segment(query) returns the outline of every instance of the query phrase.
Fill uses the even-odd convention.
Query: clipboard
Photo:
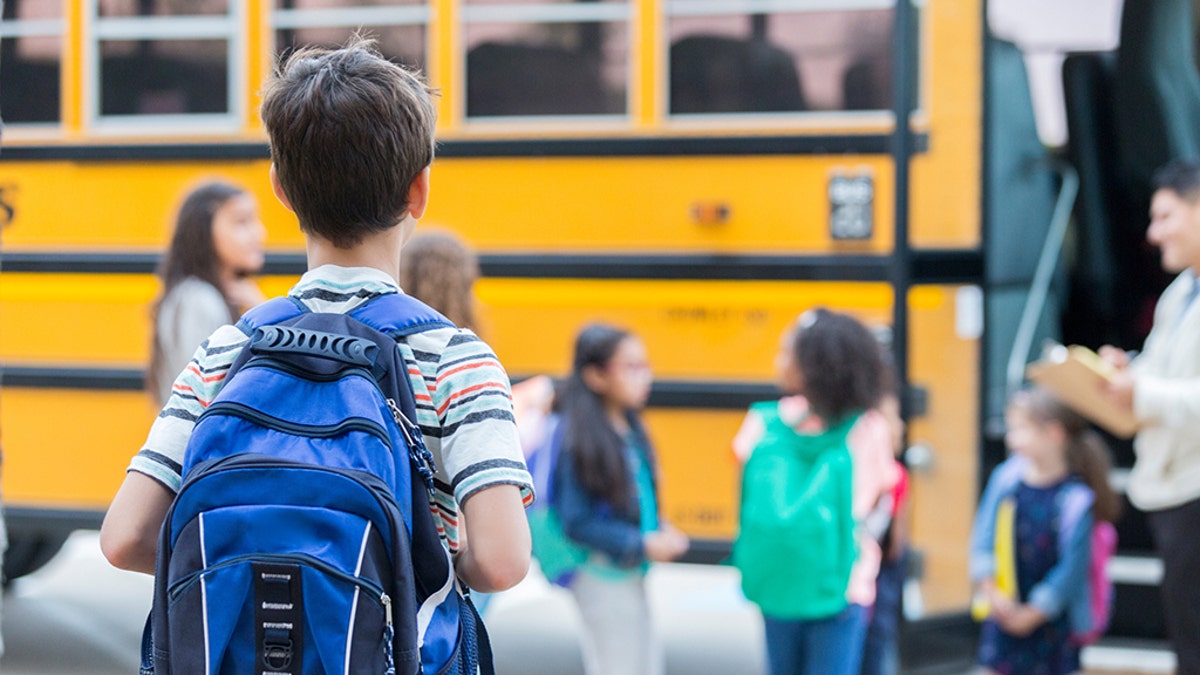
[[[1026,373],[1029,380],[1051,392],[1073,410],[1118,438],[1126,439],[1131,437],[1137,432],[1139,424],[1132,411],[1115,406],[1103,393],[1108,379],[1115,371],[1092,350],[1078,345],[1066,346],[1059,345],[1048,350],[1042,359],[1028,366]]]

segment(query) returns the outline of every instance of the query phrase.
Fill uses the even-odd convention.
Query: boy
[[[288,294],[317,312],[345,313],[377,295],[398,292],[400,250],[427,206],[436,114],[430,91],[420,78],[381,57],[367,41],[356,38],[340,50],[301,49],[280,66],[265,85],[261,115],[270,139],[272,163],[269,176],[276,197],[296,215],[305,237],[309,270]],[[459,577],[470,587],[487,593],[508,589],[526,576],[530,557],[530,537],[523,509],[534,498],[513,419],[508,378],[488,346],[468,330],[441,328],[399,340],[416,399],[419,423],[439,471],[432,499]],[[223,326],[203,344],[178,379],[106,515],[101,532],[101,550],[114,566],[153,574],[159,528],[179,486],[183,453],[197,418],[217,392],[231,363],[249,339],[234,326]]]

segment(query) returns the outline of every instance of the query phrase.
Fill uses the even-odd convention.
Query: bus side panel
[[[932,462],[911,468],[913,545],[923,556],[924,574],[920,584],[925,612],[932,614],[962,610],[969,602],[967,563],[968,540],[977,499],[979,436],[979,332],[982,328],[982,306],[977,287],[915,287],[910,294],[910,380],[913,386],[926,389],[927,413],[910,421],[909,444],[927,449]],[[909,460],[917,459],[917,451],[909,450]]]
[[[23,506],[104,511],[119,487],[131,457],[139,450],[156,412],[149,396],[141,391],[113,391],[29,388],[5,386],[3,404],[0,408],[0,426],[3,430],[5,447],[4,484],[5,503]]]
[[[274,247],[303,247],[303,240],[294,216],[283,207],[274,196],[268,180],[268,160],[214,161],[45,161],[27,162],[7,161],[0,163],[0,182],[7,204],[13,208],[13,219],[4,232],[4,250],[74,251],[123,250],[133,249],[158,253],[166,248],[174,225],[173,216],[189,189],[206,180],[224,180],[251,191],[258,200],[269,244]]]
[[[6,366],[24,362],[52,362],[59,366],[82,364],[114,366],[142,365],[148,356],[150,339],[150,305],[158,290],[156,278],[146,274],[85,274],[5,272],[0,287],[0,357]]]
[[[885,283],[661,280],[506,279],[490,278],[479,281],[483,338],[493,346],[505,367],[514,375],[545,373],[563,375],[568,371],[575,334],[585,324],[594,321],[609,321],[638,333],[647,346],[656,377],[709,381],[748,380],[769,384],[775,377],[773,362],[781,335],[802,312],[817,305],[851,312],[868,323],[879,324],[890,321],[891,288]]]
[[[889,253],[892,247],[893,170],[886,157],[771,156],[691,157],[637,157],[436,159],[432,179],[437,194],[422,223],[453,228],[481,249],[491,252],[522,250],[550,251],[706,253]],[[869,173],[874,183],[873,235],[866,241],[835,242],[830,237],[828,183],[832,173]],[[727,220],[707,223],[697,213],[713,213],[719,207],[726,208]]]
[[[743,410],[656,408],[649,408],[645,417],[649,432],[657,450],[660,469],[660,487],[661,509],[671,523],[693,537],[710,540],[730,540],[736,534],[740,495],[740,466],[732,451],[731,443],[745,415]]]

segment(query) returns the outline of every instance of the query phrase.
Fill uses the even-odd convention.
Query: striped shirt
[[[526,507],[533,502],[532,480],[526,468],[513,415],[509,378],[489,346],[468,329],[440,328],[409,336],[398,342],[415,396],[417,420],[437,468],[431,506],[438,527],[452,553],[458,550],[458,505],[477,490],[506,483],[519,486]],[[128,468],[156,479],[173,492],[179,491],[184,451],[197,419],[217,393],[233,361],[250,339],[232,324],[217,329],[199,348],[173,385],[170,397],[150,430],[145,444]],[[371,268],[348,268],[326,265],[307,272],[289,293],[315,312],[346,313],[377,296],[401,291],[387,274]]]

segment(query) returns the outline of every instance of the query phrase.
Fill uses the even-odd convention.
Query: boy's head
[[[306,233],[324,238],[339,248],[349,248],[361,242],[365,235],[389,229],[404,220],[409,204],[409,187],[433,160],[436,111],[431,91],[421,76],[380,56],[370,41],[356,36],[345,47],[335,50],[307,48],[296,51],[279,64],[264,86],[261,116],[269,136],[272,161],[280,189]]]
[[[1200,269],[1200,164],[1193,161],[1176,160],[1167,164],[1157,171],[1154,177],[1154,191],[1150,212],[1150,222],[1147,232],[1147,240],[1160,249],[1162,267],[1169,272],[1180,272],[1189,268]]]

